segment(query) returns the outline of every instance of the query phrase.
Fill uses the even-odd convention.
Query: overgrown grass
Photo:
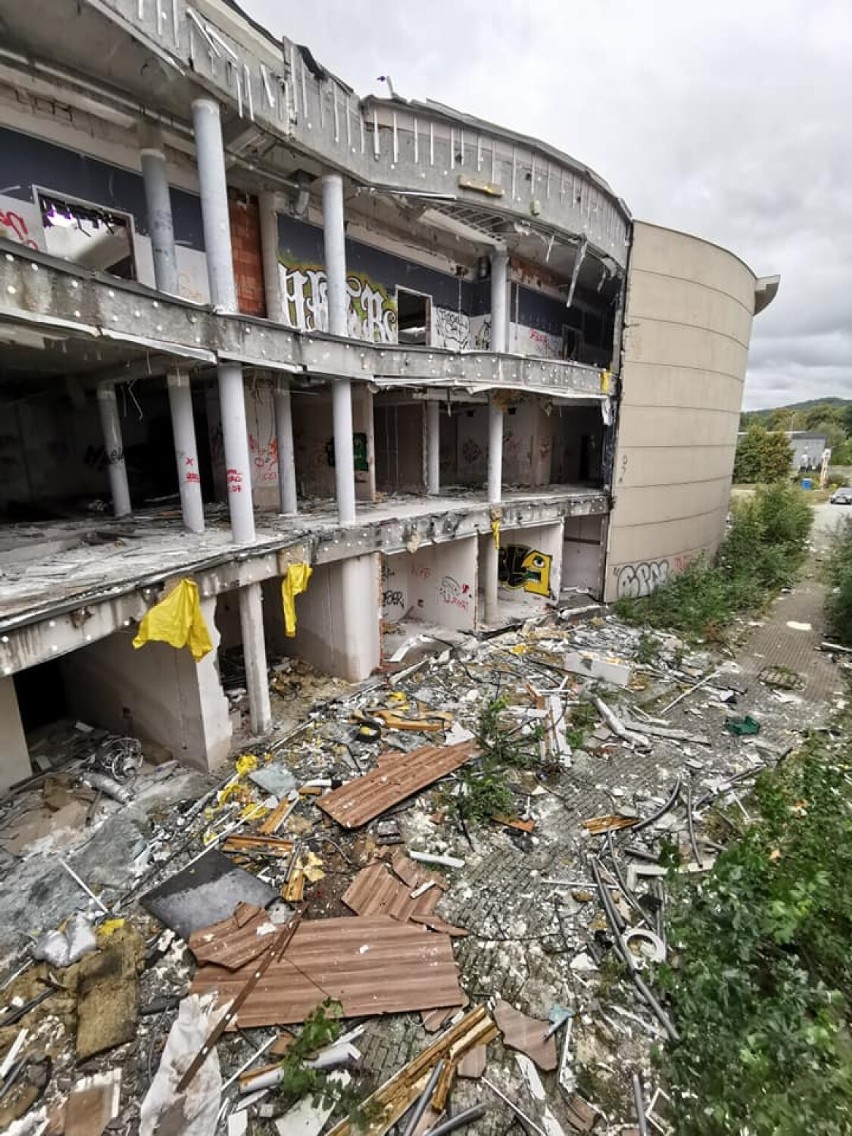
[[[760,816],[721,856],[705,879],[676,875],[670,886],[669,919],[670,962],[659,977],[669,991],[681,1042],[662,1051],[660,1062],[675,1104],[677,1136],[798,1136],[802,1133],[836,1136],[852,1132],[852,1037],[848,1028],[852,979],[852,746],[847,738],[840,752],[831,749],[825,735],[816,736],[783,767],[759,777],[751,806]]]
[[[759,488],[752,498],[734,502],[732,524],[712,563],[701,556],[648,597],[620,599],[615,606],[618,614],[633,623],[675,630],[688,635],[717,639],[735,614],[761,606],[782,587],[793,582],[805,558],[807,541],[812,521],[812,512],[803,493],[795,487],[780,484]]]
[[[852,646],[852,518],[846,516],[838,527],[830,543],[825,565],[826,580],[832,590],[827,599],[826,612],[829,632],[833,639],[843,644]]]

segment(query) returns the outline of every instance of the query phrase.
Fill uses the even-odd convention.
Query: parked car
[[[830,503],[835,504],[848,505],[852,505],[852,486],[847,486],[836,489],[830,498]]]

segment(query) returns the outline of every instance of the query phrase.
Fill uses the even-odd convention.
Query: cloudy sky
[[[777,300],[755,321],[746,394],[747,409],[831,395],[852,396],[852,4],[849,0],[719,0],[700,6],[681,0],[539,0],[534,4],[520,0],[432,0],[428,2],[325,0],[285,4],[278,0],[241,0],[246,11],[272,31],[308,45],[319,60],[362,94],[387,92],[376,76],[389,73],[399,96],[434,99],[550,142],[595,169],[627,203],[635,217],[691,231],[733,249],[760,275],[782,274]]]

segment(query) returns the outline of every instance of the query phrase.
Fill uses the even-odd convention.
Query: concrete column
[[[335,379],[332,383],[332,399],[335,465],[336,498],[340,523],[344,525],[354,524],[356,519],[354,467],[353,424],[351,382],[347,379]]]
[[[491,255],[491,351],[504,354],[508,351],[509,337],[508,310],[508,273],[509,261],[508,252],[495,250]]]
[[[279,242],[277,196],[272,191],[259,194],[259,215],[266,312],[267,319],[279,322],[283,320],[283,311],[279,265]]]
[[[275,395],[275,409],[280,505],[282,514],[296,514],[298,510],[292,416],[291,394],[289,380],[280,376],[276,378]]]
[[[353,437],[353,466],[354,464],[354,438],[359,434],[364,434],[366,438],[366,448],[367,470],[354,470],[356,503],[362,501],[375,502],[376,492],[375,442],[374,400],[372,392],[366,384],[358,383],[352,391]]]
[[[199,465],[193,414],[192,396],[189,375],[179,370],[171,370],[166,377],[177,466],[178,484],[184,525],[192,532],[200,533],[204,531],[204,516]]]
[[[503,423],[503,411],[492,396],[489,403],[488,493],[488,499],[493,511],[501,503]],[[498,588],[499,552],[492,537],[486,543],[485,570],[485,620],[487,624],[493,624],[497,622],[499,615]]]
[[[338,174],[326,174],[322,180],[323,224],[325,261],[327,280],[327,297],[329,322],[328,331],[333,335],[346,337],[348,330],[348,298],[346,282],[345,227],[343,187],[342,177]]]
[[[239,609],[251,727],[252,733],[256,735],[268,732],[271,726],[271,710],[266,662],[265,640],[262,605],[263,601],[261,583],[253,583],[239,590]]]
[[[224,153],[219,107],[213,99],[200,98],[193,101],[192,110],[196,147],[200,195],[211,304],[216,310],[232,313],[238,310],[233,266]]]
[[[132,513],[131,503],[115,389],[113,385],[102,383],[97,387],[97,398],[103,434],[110,488],[115,516],[124,516]]]
[[[428,400],[426,404],[427,428],[427,494],[437,496],[440,492],[440,404],[435,400]]]
[[[141,152],[141,165],[153,259],[155,283],[158,289],[173,295],[179,295],[178,274],[171,203],[166,160],[163,151],[158,148],[143,148]]]
[[[332,335],[345,337],[348,332],[344,212],[343,187],[342,177],[338,174],[326,174],[322,180],[324,248],[327,280],[328,328]],[[332,384],[336,495],[341,524],[353,524],[356,518],[355,495],[351,381],[347,379],[335,379]]]
[[[199,98],[192,103],[203,226],[211,301],[216,310],[232,314],[238,310],[233,264],[223,143],[219,107],[213,99]],[[255,537],[250,464],[242,367],[238,364],[221,363],[218,368],[218,384],[230,519],[233,540],[238,544],[252,543]],[[267,730],[271,721],[266,669],[266,656],[259,584],[240,590],[240,615],[252,728],[258,733]]]
[[[20,715],[13,676],[1,676],[0,681],[0,791],[30,776],[32,772],[26,740]]]

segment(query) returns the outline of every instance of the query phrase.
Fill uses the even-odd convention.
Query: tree
[[[758,422],[749,427],[743,436],[739,439],[736,452],[733,473],[733,479],[735,483],[748,484],[755,483],[761,480],[763,441],[766,431]]]
[[[761,425],[755,424],[749,428],[739,441],[734,464],[734,481],[740,483],[771,483],[786,479],[791,473],[791,452],[789,440],[784,432],[766,430]]]
[[[791,468],[791,450],[790,441],[785,433],[774,431],[766,431],[763,440],[761,472],[759,480],[763,483],[771,483],[783,480],[790,476]]]

